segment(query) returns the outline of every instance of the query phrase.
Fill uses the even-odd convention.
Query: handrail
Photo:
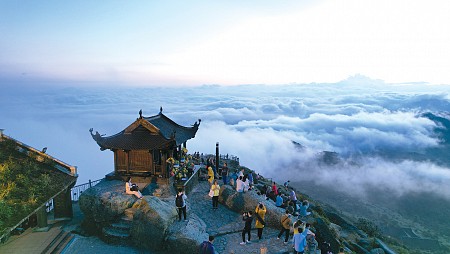
[[[71,196],[72,202],[77,202],[79,198],[79,197],[83,192],[84,191],[99,183],[100,181],[104,179],[104,178],[96,180],[93,181],[89,180],[89,182],[75,186],[71,189]]]

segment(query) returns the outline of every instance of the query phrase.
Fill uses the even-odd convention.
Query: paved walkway
[[[266,248],[268,253],[272,254],[293,253],[292,242],[286,245],[283,244],[284,239],[276,240],[280,229],[264,228],[262,240],[257,241],[257,231],[252,229],[251,238],[251,243],[244,245],[239,245],[242,240],[242,230],[244,226],[244,222],[242,219],[242,215],[230,210],[219,203],[218,210],[212,210],[212,200],[208,195],[209,189],[209,185],[207,181],[201,181],[192,191],[188,196],[190,208],[188,212],[197,214],[207,224],[207,233],[216,236],[214,244],[218,252],[222,254],[261,253],[261,248]]]
[[[46,248],[55,238],[62,230],[61,227],[62,224],[58,223],[55,223],[51,225],[49,224],[50,228],[48,231],[42,232],[34,232],[33,228],[29,228],[24,232],[20,235],[11,236],[5,244],[0,245],[0,253],[11,254],[23,254],[38,253],[42,253]]]

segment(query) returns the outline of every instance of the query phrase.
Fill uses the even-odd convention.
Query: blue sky
[[[321,82],[337,82],[357,73],[389,82],[428,82],[436,84],[450,84],[450,22],[450,2],[446,1],[348,1],[232,1],[12,1],[0,1],[0,83],[33,83],[45,82],[55,84],[110,84],[146,86],[158,85],[247,84],[279,84]]]

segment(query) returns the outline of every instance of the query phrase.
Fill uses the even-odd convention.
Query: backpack
[[[183,195],[181,194],[182,195],[177,195],[175,201],[176,206],[181,208],[182,206],[183,208]]]

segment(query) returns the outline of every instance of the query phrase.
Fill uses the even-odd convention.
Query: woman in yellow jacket
[[[265,225],[265,220],[264,222],[266,211],[267,211],[266,208],[263,203],[260,202],[257,206],[255,210],[255,214],[256,220],[255,227],[257,228],[258,232],[258,237],[261,241],[263,229]]]
[[[213,209],[217,209],[218,207],[218,201],[220,190],[220,185],[219,187],[217,179],[215,179],[210,189],[211,192],[213,193],[212,200]]]
[[[213,167],[208,167],[208,181],[211,186],[214,180],[214,172],[212,168]]]

